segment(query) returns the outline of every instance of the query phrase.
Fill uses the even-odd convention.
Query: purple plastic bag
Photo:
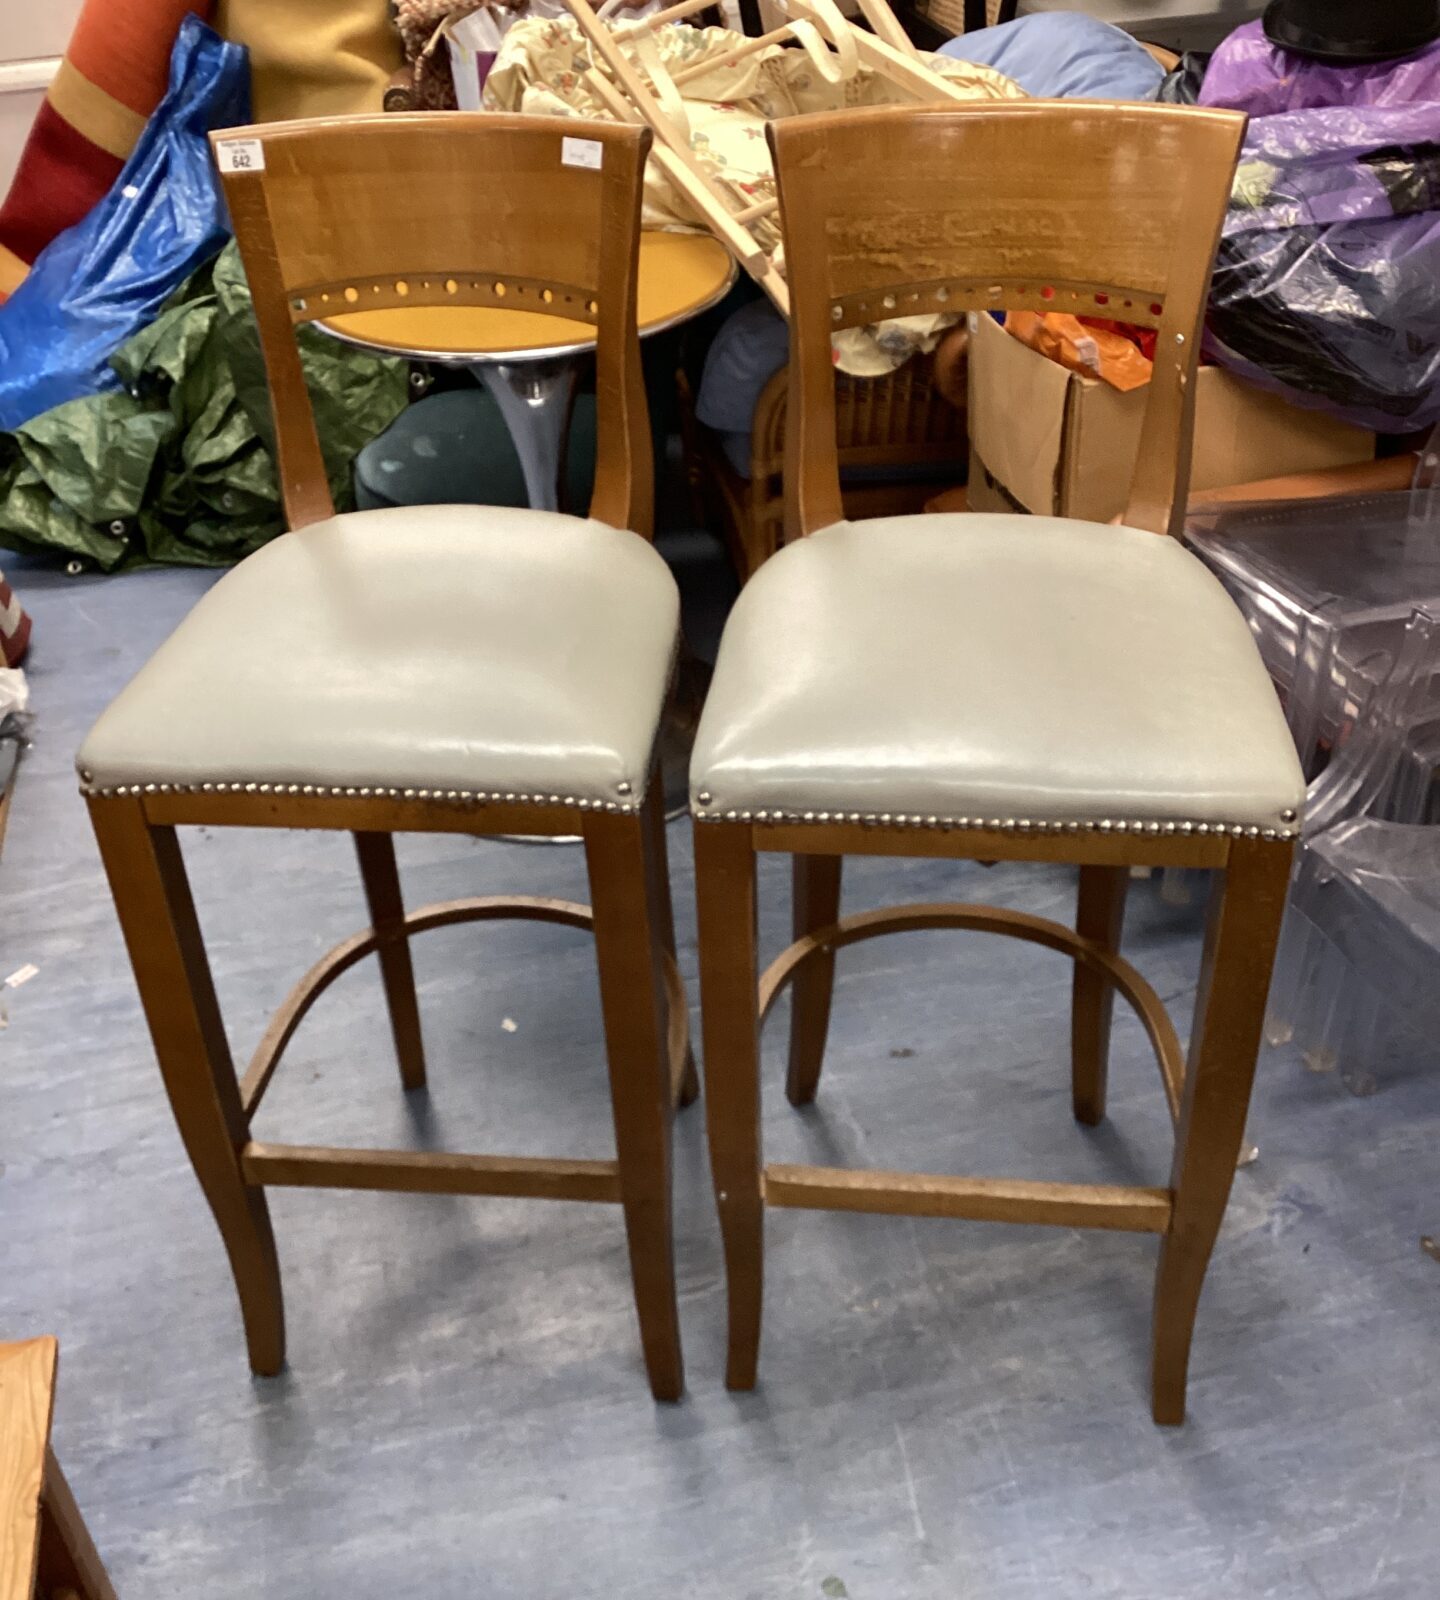
[[[1200,94],[1200,104],[1248,111],[1251,119],[1217,261],[1207,329],[1207,349],[1220,363],[1302,405],[1325,409],[1361,426],[1390,433],[1419,431],[1440,419],[1440,43],[1398,61],[1342,67],[1314,61],[1272,46],[1255,22],[1237,29],[1214,54]]]
[[[1272,45],[1265,36],[1261,21],[1244,24],[1229,35],[1211,59],[1197,103],[1204,106],[1243,110],[1254,118],[1327,107],[1402,106],[1440,102],[1440,41],[1399,60],[1341,66],[1311,59]]]

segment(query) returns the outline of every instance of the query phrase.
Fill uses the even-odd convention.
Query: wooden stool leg
[[[641,1338],[653,1395],[660,1400],[679,1400],[684,1386],[673,1254],[671,1126],[673,1117],[665,1021],[666,1001],[661,930],[656,926],[653,827],[647,818],[593,812],[585,817],[584,829],[623,1204]],[[649,804],[661,803],[653,785]]]
[[[411,953],[404,925],[405,914],[392,835],[356,832],[354,838],[372,926],[380,941],[377,950],[403,1089],[409,1091],[426,1086],[426,1067]]]
[[[47,1449],[40,1511],[39,1590],[58,1600],[68,1592],[80,1600],[117,1600],[114,1591],[77,1504],[52,1449]]]
[[[789,1102],[797,1107],[811,1103],[815,1098],[821,1073],[830,1015],[836,958],[833,949],[821,950],[800,965],[791,984],[791,1019],[786,1091]],[[834,925],[839,920],[843,858],[836,856],[798,855],[792,858],[792,936],[797,940]]]
[[[1155,1294],[1153,1342],[1153,1412],[1156,1423],[1177,1424],[1184,1420],[1188,1363],[1194,1321],[1208,1262],[1224,1214],[1244,1135],[1276,943],[1286,900],[1292,851],[1289,844],[1236,839],[1224,875],[1218,875],[1211,901],[1171,1183],[1175,1201],[1170,1226],[1162,1242]]]
[[[763,1294],[763,1219],[757,995],[756,868],[749,828],[700,821],[694,826],[708,1132],[712,1172],[721,1225],[728,1281],[729,1333],[726,1383],[732,1389],[751,1389],[756,1383]]]
[[[1105,1118],[1110,1038],[1115,990],[1107,976],[1077,961],[1074,973],[1072,1007],[1072,1092],[1074,1116],[1083,1123],[1096,1126]],[[1120,949],[1129,877],[1129,867],[1081,866],[1076,927],[1077,934],[1113,953]]]
[[[678,959],[672,897],[669,875],[665,809],[662,794],[657,793],[645,811],[653,869],[651,874],[654,896],[655,916],[664,951],[672,962]],[[700,1083],[692,1041],[688,1048],[676,1102],[680,1109],[695,1103],[700,1093]],[[651,784],[660,782],[658,774]]]
[[[273,1375],[284,1365],[285,1343],[282,1294],[274,1240],[264,1190],[245,1182],[238,1155],[249,1138],[227,1041],[175,829],[147,825],[141,800],[105,799],[91,802],[91,814],[163,1079],[185,1148],[220,1229],[239,1294],[252,1369],[259,1375]]]

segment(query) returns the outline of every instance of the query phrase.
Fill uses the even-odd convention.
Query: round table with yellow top
[[[557,510],[560,450],[579,357],[595,346],[596,332],[592,325],[550,315],[492,306],[425,306],[350,313],[328,318],[315,325],[342,340],[377,352],[470,369],[489,391],[506,422],[520,460],[532,508]],[[649,231],[641,235],[637,292],[637,321],[641,338],[675,327],[715,305],[734,284],[737,268],[729,252],[708,234]]]

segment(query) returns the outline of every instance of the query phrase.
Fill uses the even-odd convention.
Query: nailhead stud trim
[[[624,803],[575,796],[429,789],[281,784],[246,782],[151,783],[107,786],[95,784],[92,774],[81,773],[81,792],[85,797],[102,799],[165,795],[281,795],[341,799],[389,799],[464,806],[500,805],[504,804],[567,807],[620,814],[637,814],[641,804],[630,800]],[[624,781],[616,787],[626,795],[632,793],[632,785]]]
[[[1148,836],[1210,835],[1271,840],[1292,840],[1300,836],[1294,809],[1281,813],[1281,826],[1268,827],[1234,823],[1182,820],[1134,820],[1113,818],[1053,821],[1026,818],[944,817],[917,814],[822,812],[787,812],[765,809],[703,813],[697,808],[713,803],[708,792],[695,796],[695,820],[787,825],[831,823],[911,829],[981,831],[1035,835],[1128,834]]]
[[[1165,836],[1198,834],[1286,841],[1298,837],[1297,811],[1288,808],[1279,815],[1283,826],[1273,827],[1216,822],[1103,819],[1048,821],[1025,818],[946,817],[887,813],[748,811],[730,810],[720,814],[695,812],[698,820],[790,825],[831,823],[914,829],[964,830],[1045,835],[1111,833]],[[92,774],[81,773],[82,794],[90,798],[118,798],[160,794],[275,794],[330,798],[391,799],[468,806],[489,804],[548,805],[623,814],[639,811],[637,803],[569,796],[494,792],[233,782],[171,783],[96,786]],[[713,795],[703,791],[696,796],[696,808],[713,804]],[[633,785],[621,780],[616,792],[629,796]]]

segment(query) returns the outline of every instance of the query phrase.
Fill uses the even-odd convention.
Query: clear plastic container
[[[1434,1035],[1440,1018],[1440,828],[1359,817],[1337,825],[1306,845],[1292,893],[1281,957],[1277,965],[1268,1035],[1272,1043],[1295,1041],[1312,1071],[1337,1073],[1350,1092],[1367,1095],[1379,1087],[1381,1044],[1399,1026]]]
[[[1418,489],[1320,500],[1253,502],[1219,506],[1191,515],[1186,539],[1220,577],[1247,618],[1282,700],[1306,774],[1315,778],[1364,713],[1372,695],[1391,680],[1408,620],[1417,606],[1431,606],[1440,615],[1440,517],[1429,513],[1435,489]]]
[[[1417,609],[1408,621],[1389,679],[1311,789],[1305,835],[1275,969],[1266,1032],[1270,1044],[1296,1043],[1311,1070],[1337,1073],[1353,1093],[1370,1093],[1378,1086],[1381,1044],[1393,1027],[1426,1012],[1440,1015],[1440,830],[1435,824],[1437,775],[1440,771],[1440,615]]]
[[[1189,518],[1186,538],[1224,582],[1245,615],[1282,700],[1310,785],[1296,877],[1272,984],[1267,1036],[1272,1045],[1295,1041],[1312,1070],[1335,1073],[1356,1094],[1376,1089],[1381,1041],[1410,1014],[1440,1020],[1440,610],[1440,434],[1424,449],[1413,490],[1332,499],[1242,503],[1210,508]]]

